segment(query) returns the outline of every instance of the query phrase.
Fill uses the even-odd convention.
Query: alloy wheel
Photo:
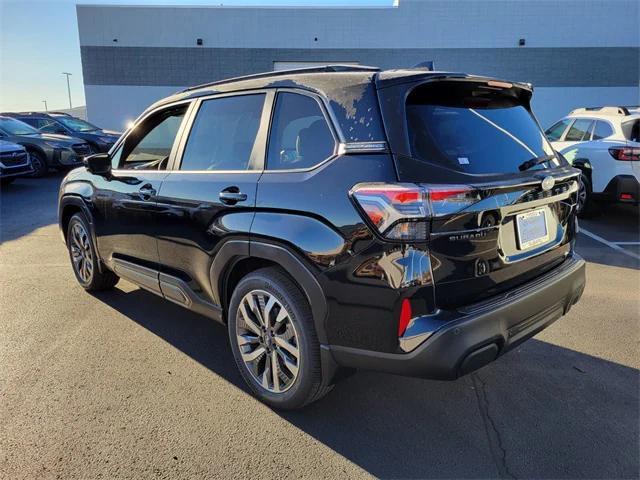
[[[72,260],[75,271],[80,279],[85,284],[90,283],[93,275],[93,255],[91,249],[89,237],[85,228],[81,223],[76,222],[71,229],[70,248]]]
[[[587,188],[584,180],[581,176],[578,182],[578,186],[577,203],[576,210],[578,213],[582,211],[586,205],[587,199]]]
[[[288,390],[296,381],[300,366],[300,344],[295,326],[290,313],[274,295],[262,290],[252,290],[243,297],[238,308],[236,323],[236,334],[239,350],[245,366],[257,383],[267,390],[273,393],[282,393]]]

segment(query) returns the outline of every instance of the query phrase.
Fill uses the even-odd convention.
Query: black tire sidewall
[[[46,160],[40,152],[34,151],[29,152],[31,159],[32,165],[34,169],[32,176],[38,178],[45,176],[48,171],[48,167],[46,161]],[[36,162],[33,160],[36,159]]]
[[[309,308],[305,301],[301,299],[301,292],[288,292],[292,285],[283,285],[276,276],[272,276],[262,270],[248,275],[238,284],[233,293],[229,306],[228,330],[231,347],[236,364],[243,378],[253,392],[261,401],[275,408],[288,409],[297,408],[306,404],[315,392],[318,380],[315,375],[319,371],[320,365],[318,343]],[[287,310],[294,325],[298,336],[300,353],[300,364],[298,376],[294,384],[285,392],[277,394],[264,389],[253,377],[242,360],[236,337],[236,326],[237,312],[241,299],[251,290],[263,290],[276,297]]]
[[[585,201],[581,209],[577,212],[578,216],[582,218],[590,216],[593,212],[592,197],[592,188],[590,180],[585,173],[581,173],[579,180],[584,187],[585,191]]]

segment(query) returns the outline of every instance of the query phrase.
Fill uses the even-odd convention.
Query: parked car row
[[[601,200],[609,202],[638,204],[640,200],[640,107],[605,107],[578,108],[553,125],[545,132],[555,150],[562,154],[573,166],[581,170],[581,188],[579,194],[579,214],[583,216],[593,212],[593,200]]]
[[[108,151],[118,138],[118,133],[103,130],[87,122],[64,113],[46,113],[30,112],[26,113],[0,113],[0,141],[2,141],[2,163],[0,167],[0,177],[5,185],[17,177],[29,175],[40,177],[46,175],[50,169],[66,170],[81,165],[85,157],[91,154]],[[24,152],[26,156],[16,152]]]

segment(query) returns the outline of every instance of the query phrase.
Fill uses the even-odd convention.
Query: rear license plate
[[[546,221],[545,209],[539,209],[517,215],[516,219],[519,248],[523,250],[542,244],[548,241],[549,237]]]

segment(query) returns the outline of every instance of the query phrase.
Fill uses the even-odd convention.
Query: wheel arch
[[[233,287],[243,276],[252,271],[268,266],[278,266],[296,283],[306,297],[312,312],[314,324],[319,341],[323,344],[327,344],[327,339],[325,323],[327,312],[327,306],[324,294],[318,282],[310,270],[301,259],[284,247],[275,244],[244,240],[233,240],[224,244],[217,253],[212,264],[210,272],[211,283],[214,299],[223,309],[225,318]]]
[[[100,260],[100,254],[98,249],[92,213],[85,202],[81,197],[71,194],[67,194],[60,199],[58,216],[59,218],[59,227],[66,246],[67,242],[67,232],[69,223],[72,217],[77,213],[82,213],[89,224],[89,228],[92,242],[96,253]],[[101,260],[98,264],[99,271],[102,271],[102,263]]]
[[[585,158],[579,158],[572,161],[572,166],[581,170],[588,178],[591,182],[593,180],[592,175],[593,170],[592,165],[589,159]]]

